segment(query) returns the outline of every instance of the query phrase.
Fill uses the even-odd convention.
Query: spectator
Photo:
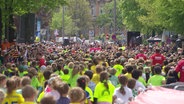
[[[99,84],[97,83],[100,82],[100,74],[103,70],[103,66],[99,65],[97,65],[96,68],[96,72],[93,76],[92,80],[95,84]]]
[[[31,84],[34,88],[39,89],[40,86],[41,88],[40,83],[41,82],[39,82],[37,77],[38,73],[36,69],[32,67],[30,68],[29,68],[28,72],[30,73],[28,74],[31,79]]]
[[[40,104],[56,104],[56,100],[51,96],[47,96],[43,98],[40,102]]]
[[[77,80],[79,76],[79,72],[80,68],[79,66],[75,65],[72,71],[72,73],[68,81],[68,83],[70,86],[71,87],[76,87],[77,83]]]
[[[120,64],[120,62],[121,64],[120,59],[116,59],[115,61],[115,65],[112,67],[117,70],[116,75],[116,76],[120,76],[118,75],[122,74],[122,70],[125,68]]]
[[[151,69],[150,67],[144,67],[144,71],[146,76],[146,84],[147,82],[148,81],[150,77]]]
[[[155,66],[154,69],[155,73],[156,74],[149,78],[151,79],[148,80],[148,84],[150,84],[154,86],[160,86],[166,84],[165,76],[164,78],[161,74],[161,70],[162,70],[160,66]]]
[[[67,97],[69,89],[69,87],[67,83],[63,82],[64,83],[59,83],[57,89],[58,93],[59,91],[60,96],[59,101],[58,99],[56,104],[69,104],[70,102],[69,98]]]
[[[57,101],[60,97],[60,95],[58,91],[57,92],[58,85],[61,81],[60,77],[52,77],[48,80],[48,84],[46,88],[45,87],[45,92],[44,96],[53,96],[53,98]]]
[[[40,68],[40,70],[38,70],[38,76],[37,77],[40,83],[40,86],[43,86],[45,81],[43,74],[46,69],[46,66],[42,65]],[[36,70],[37,70],[37,69],[36,68]]]
[[[177,82],[177,78],[176,80],[174,73],[174,70],[169,70],[168,75],[167,73],[166,84],[169,84]]]
[[[29,85],[27,85],[23,87],[22,90],[22,95],[24,98],[25,102],[21,104],[34,104],[35,103],[35,99],[37,95],[37,93],[36,89],[35,89],[31,86]]]
[[[132,91],[134,97],[136,97],[138,94],[136,90],[135,91],[136,80],[133,78],[132,78],[128,80],[128,85],[127,83],[128,89],[129,87]]]
[[[145,90],[145,79],[149,83],[157,84],[162,85],[164,81],[160,81],[160,78],[164,78],[156,68],[159,66],[152,66],[153,63],[162,65],[165,72],[166,82],[167,84],[171,83],[176,82],[176,77],[180,77],[180,81],[184,81],[184,75],[182,69],[184,66],[184,62],[180,54],[176,52],[172,53],[169,52],[163,53],[167,60],[161,63],[162,60],[161,53],[163,50],[162,48],[158,49],[157,47],[155,54],[153,54],[152,49],[148,49],[149,47],[145,46],[135,47],[135,49],[131,48],[123,50],[125,51],[118,50],[118,46],[114,44],[109,45],[105,44],[106,45],[102,44],[101,52],[88,53],[86,50],[87,46],[76,45],[72,45],[64,47],[58,46],[54,43],[47,42],[43,43],[38,43],[29,45],[17,43],[14,47],[10,47],[9,50],[2,53],[2,57],[4,58],[3,63],[4,64],[0,69],[1,74],[0,75],[0,90],[3,90],[9,97],[11,94],[18,94],[14,91],[20,90],[21,88],[31,84],[34,88],[41,92],[37,100],[38,103],[51,104],[51,102],[47,101],[48,99],[52,100],[54,97],[55,103],[60,103],[58,99],[65,97],[68,102],[67,96],[74,99],[71,103],[89,103],[91,102],[95,104],[98,103],[112,103],[112,99],[113,93],[115,93],[124,97],[125,97],[127,93],[126,88],[127,90],[126,84],[132,91],[134,97],[140,92]],[[83,89],[82,94],[82,98],[81,98],[80,93],[76,93],[74,97],[68,95],[73,95],[70,93],[67,95],[68,90],[67,83],[72,87],[80,86]],[[152,62],[149,60],[145,60],[140,57],[136,60],[132,58],[138,53],[142,54],[142,48],[147,52],[145,56],[151,56]],[[118,76],[123,79],[119,88]],[[18,95],[18,99],[12,99],[18,103],[20,98],[19,93]],[[13,84],[10,85],[10,80],[14,80],[15,88]],[[127,62],[131,67],[127,66],[125,70],[123,69]],[[41,102],[42,99],[46,99],[47,102]],[[11,98],[9,101],[5,96],[5,101],[10,102]],[[175,65],[176,67],[174,72],[170,69],[174,69]],[[131,80],[126,80],[125,76],[126,76]],[[93,91],[94,93],[95,100],[93,100]],[[6,90],[6,83],[9,83]],[[46,96],[52,96],[53,98],[49,98]],[[116,95],[117,99],[115,101],[120,101]],[[88,64],[89,70],[87,68],[86,64]],[[64,86],[62,81],[66,82]],[[30,91],[25,90],[27,94]],[[88,76],[80,76],[84,74]],[[118,87],[115,92],[115,87]],[[153,44],[153,50],[155,47]],[[178,66],[176,64],[178,60]],[[124,74],[122,78],[122,72]],[[7,92],[13,92],[10,94]],[[24,76],[29,76],[29,78]],[[65,100],[62,99],[61,102]],[[124,88],[125,94],[123,91]],[[41,67],[38,65],[42,65]],[[121,92],[119,92],[121,88]],[[113,70],[106,70],[111,69]],[[11,91],[9,90],[14,89]]]
[[[165,55],[164,57],[160,52],[161,50],[157,48],[154,54],[150,56],[151,61],[152,59],[152,64],[153,66],[157,64],[161,65],[162,66],[165,59]]]
[[[117,71],[113,68],[109,70],[110,76],[110,78],[109,79],[114,86],[117,87],[119,83],[118,82],[118,78],[119,77],[115,76],[116,72]]]
[[[17,76],[12,76],[14,77],[10,77],[15,80],[16,86],[16,93],[21,94],[22,94],[21,83],[21,78]]]
[[[131,89],[130,89],[127,87],[128,79],[126,76],[122,75],[121,75],[118,77],[119,81],[120,85],[121,83],[121,87],[117,88],[116,89],[114,92],[113,101],[114,99],[113,103],[124,104],[125,104],[131,101],[133,97],[133,95]]]
[[[140,71],[136,69],[135,68],[132,72],[132,79],[133,77],[136,81],[135,90],[139,92],[144,91],[146,89],[144,85],[140,82],[138,80],[140,76]]]
[[[6,83],[7,79],[6,81],[6,76],[2,74],[0,74],[0,90],[2,90],[5,94],[6,90]]]
[[[140,77],[138,79],[139,83],[140,82],[145,86],[147,86],[146,80],[146,76],[144,72],[143,74],[143,67],[142,66],[138,66],[138,68],[136,69],[138,69],[140,73]]]
[[[63,72],[65,74],[60,76],[60,77],[64,82],[68,82],[69,78],[70,78],[69,71],[68,69],[64,69]]]
[[[3,91],[1,89],[0,92],[0,104],[4,104],[2,103],[5,97],[5,95]]]
[[[27,85],[31,85],[31,80],[28,76],[24,76],[23,78],[22,76],[21,83],[22,88],[23,87]]]
[[[132,74],[131,74],[133,70],[133,66],[131,65],[127,65],[125,66],[127,73],[124,75],[129,79],[133,78],[132,77]]]
[[[96,84],[92,81],[91,80],[93,76],[93,72],[91,70],[87,70],[84,74],[88,76],[90,80],[88,84],[88,86],[94,93],[94,91]]]
[[[16,91],[16,86],[17,88],[16,83],[16,81],[14,79],[10,78],[11,79],[8,79],[6,84],[7,90],[6,96],[2,104],[10,104],[15,103],[20,104],[24,102],[24,99],[21,94],[17,94]]]
[[[90,102],[91,97],[89,92],[87,91],[86,90],[86,86],[87,82],[84,76],[82,76],[77,79],[77,83],[78,87],[82,88],[85,93],[86,99],[85,103],[90,104],[92,104],[91,100]]]
[[[67,66],[64,67],[64,69],[68,69],[69,71],[69,75],[73,74],[72,73],[73,68],[74,69],[75,64],[73,62],[69,62]]]
[[[144,54],[144,50],[142,48],[139,53],[139,54],[136,55],[135,59],[142,59],[147,60],[147,56]]]
[[[86,98],[85,99],[85,94],[83,90],[79,87],[73,87],[69,92],[70,103],[73,104],[80,104],[84,103],[84,102]]]
[[[89,93],[91,103],[92,102],[94,102],[93,93],[93,92],[88,86],[86,86],[85,90],[88,94]],[[86,75],[81,76],[84,77],[86,81],[86,85],[88,85],[88,84],[90,81],[89,77]]]
[[[10,44],[7,39],[4,39],[4,41],[1,45],[1,49],[3,50],[7,50],[6,51],[10,48]]]
[[[108,73],[103,71],[103,72],[100,73],[100,82],[96,85],[94,93],[94,103],[97,104],[95,103],[101,104],[105,103],[106,104],[110,104],[112,103],[112,99],[115,88],[108,80],[109,78]]]
[[[178,79],[179,79],[180,82],[184,82],[184,70],[183,72],[184,68],[184,58],[180,59],[182,60],[179,60],[177,65],[175,69],[175,75],[177,78]],[[176,73],[180,73],[180,77],[178,78],[178,74]],[[183,55],[182,57],[184,57]]]

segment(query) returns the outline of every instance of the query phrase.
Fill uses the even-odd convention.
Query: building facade
[[[106,3],[114,1],[112,0],[88,0],[90,4],[92,18],[93,20],[93,25],[91,29],[93,32],[94,30],[94,35],[96,36],[101,34],[104,33],[108,33],[108,28],[99,28],[96,24],[96,18],[101,14],[104,12],[103,8],[105,4]]]

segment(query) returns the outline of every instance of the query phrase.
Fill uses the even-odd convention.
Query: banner
[[[41,21],[39,20],[37,20],[37,29],[36,36],[40,38],[41,25]]]
[[[184,91],[181,91],[170,89],[165,88],[161,87],[154,87],[150,90],[148,90],[148,91],[137,96],[134,101],[133,101],[128,104],[184,104]]]

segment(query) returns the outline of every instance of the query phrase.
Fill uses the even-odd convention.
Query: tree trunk
[[[8,38],[9,42],[13,42],[13,39],[15,39],[15,29],[13,28],[14,24],[14,22],[13,15],[10,15],[9,18],[8,33],[7,36],[8,34]]]
[[[12,0],[10,4],[7,4],[6,2],[5,6],[5,10],[8,14],[8,18],[6,22],[5,20],[5,38],[8,39],[9,42],[13,42],[13,39],[15,39],[15,31],[13,27],[14,26],[13,11],[12,5],[13,1],[14,0]]]

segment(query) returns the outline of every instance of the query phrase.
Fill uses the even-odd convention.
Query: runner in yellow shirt
[[[96,58],[93,59],[93,64],[90,68],[95,75],[96,72],[96,67],[99,63],[99,60]]]
[[[32,69],[31,67],[28,71],[31,78],[31,84],[34,88],[38,89],[40,86],[41,88],[40,83],[41,82],[39,82],[37,77],[38,73],[36,69],[32,67]]]
[[[133,66],[131,65],[127,65],[125,66],[126,68],[127,73],[124,75],[129,79],[133,78],[132,77],[132,73],[131,75],[133,68]]]
[[[94,93],[94,103],[97,104],[95,103],[101,104],[105,104],[103,103],[108,104],[112,104],[112,99],[115,88],[110,82],[109,80],[108,82],[108,78],[109,76],[107,72],[101,72],[100,77],[100,82],[96,85]]]
[[[8,79],[6,84],[7,88],[7,93],[5,99],[4,99],[2,104],[12,104],[17,103],[15,104],[20,104],[24,102],[24,99],[21,94],[17,94],[16,91],[16,84],[14,79],[10,78],[11,79]]]
[[[112,67],[117,70],[116,74],[114,75],[118,76],[123,73],[122,72],[122,71],[124,68],[120,63],[120,59],[116,59],[115,62],[116,64]]]
[[[63,81],[67,83],[70,77],[69,72],[69,70],[68,69],[64,69],[63,72],[65,74],[60,76],[60,77]]]
[[[76,82],[78,78],[80,75],[79,76],[79,71],[80,67],[78,66],[74,66],[74,70],[73,68],[72,73],[68,81],[68,83],[70,86],[71,87],[76,87],[77,86],[77,82]]]
[[[93,82],[96,84],[98,84],[100,81],[100,74],[103,70],[103,67],[101,65],[97,65],[96,68],[96,72],[93,76],[92,81]]]

